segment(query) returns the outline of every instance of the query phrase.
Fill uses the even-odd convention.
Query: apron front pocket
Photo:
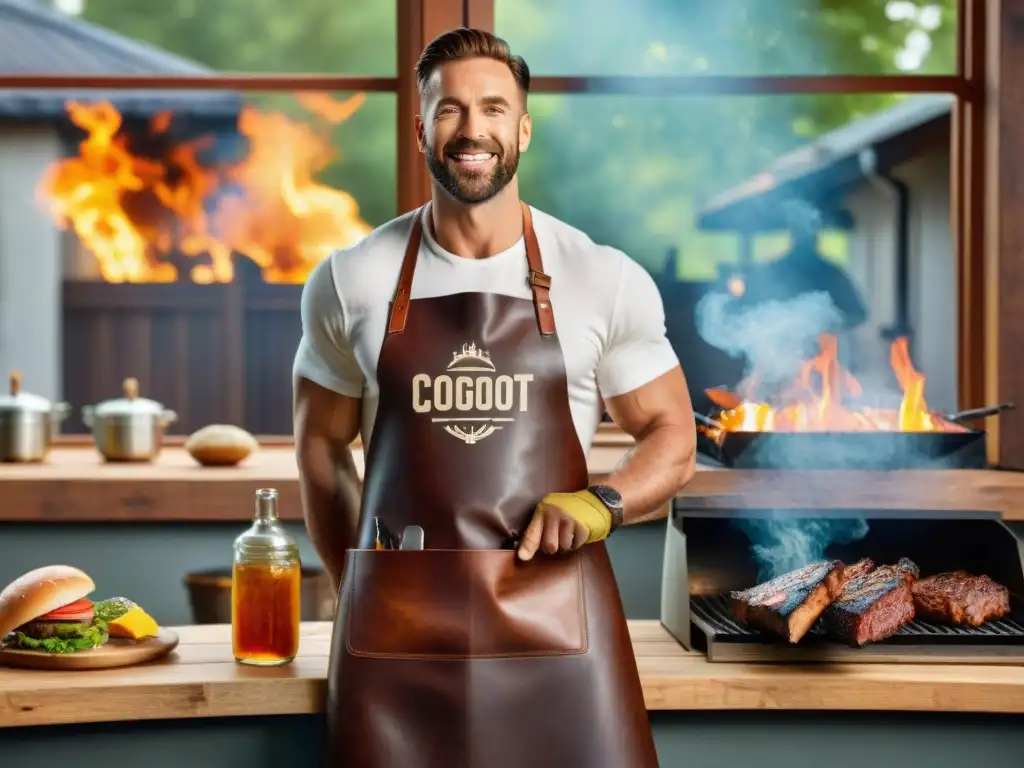
[[[520,561],[513,550],[451,550],[393,551],[349,550],[346,644],[350,655],[381,658],[458,659],[556,656],[586,653],[588,644],[581,553],[536,557],[530,561]]]

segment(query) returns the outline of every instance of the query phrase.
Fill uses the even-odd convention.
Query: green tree
[[[685,275],[709,277],[716,263],[736,256],[732,238],[696,232],[694,214],[709,197],[758,172],[773,158],[826,131],[894,103],[900,95],[656,97],[575,95],[534,95],[535,139],[522,164],[524,198],[588,232],[597,240],[619,246],[653,270],[659,270],[668,246],[680,247]],[[930,41],[930,49],[908,60],[917,72],[952,72],[953,65],[954,0],[569,0],[496,0],[496,28],[539,74],[880,74],[900,72],[914,39]],[[395,2],[380,0],[180,0],[141,3],[137,0],[87,0],[85,18],[222,71],[322,72],[394,76],[396,53]],[[353,192],[369,222],[377,225],[394,214],[395,98],[377,95],[335,133],[342,155],[323,180]],[[282,98],[259,95],[257,104],[282,107]]]
[[[697,232],[694,221],[697,210],[712,196],[759,172],[773,159],[822,133],[895,103],[900,94],[849,94],[834,96],[751,96],[649,97],[580,95],[531,97],[536,128],[533,144],[522,165],[524,197],[586,231],[597,240],[619,246],[653,270],[660,270],[668,247],[679,247],[684,275],[705,278],[712,276],[717,262],[736,258],[734,238]],[[538,74],[663,75],[699,75],[886,74],[899,72],[908,60],[920,71],[950,73],[953,69],[953,0],[888,3],[839,0],[497,0],[496,29]],[[922,33],[932,46],[915,59],[907,51]]]

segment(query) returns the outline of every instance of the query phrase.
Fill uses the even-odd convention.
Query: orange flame
[[[351,195],[318,182],[314,177],[334,160],[336,153],[324,134],[279,113],[264,113],[247,106],[240,114],[238,128],[249,142],[248,156],[233,166],[217,170],[206,169],[197,158],[205,140],[177,144],[160,160],[133,154],[121,129],[122,117],[111,103],[71,103],[66,107],[73,122],[86,132],[77,156],[60,160],[47,170],[38,190],[59,227],[74,230],[85,249],[96,258],[103,279],[110,282],[172,282],[180,278],[176,258],[195,283],[228,282],[234,278],[233,254],[242,254],[258,264],[267,282],[303,283],[313,267],[333,250],[356,243],[372,229],[359,215],[358,205]],[[361,93],[340,103],[320,93],[303,95],[300,102],[325,123],[338,124],[352,115],[366,100]],[[149,122],[154,135],[167,133],[173,116],[163,112]],[[226,180],[240,191],[222,194],[211,212],[207,208]]]
[[[322,119],[334,125],[342,123],[354,114],[365,103],[366,97],[363,93],[356,94],[341,102],[336,101],[329,93],[319,92],[300,92],[295,94],[295,100],[308,111]]]
[[[963,428],[931,413],[924,398],[925,376],[915,369],[910,359],[907,339],[895,339],[891,349],[891,363],[903,395],[899,409],[854,408],[848,402],[862,396],[861,384],[838,362],[838,345],[836,336],[824,335],[820,339],[820,352],[814,358],[803,363],[799,374],[778,405],[741,399],[735,394],[721,390],[706,390],[709,397],[723,409],[714,419],[723,429],[705,429],[712,438],[720,439],[727,432],[863,431],[938,432],[960,432]]]

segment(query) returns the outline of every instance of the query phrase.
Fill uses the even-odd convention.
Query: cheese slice
[[[159,630],[159,626],[155,620],[147,614],[138,606],[134,606],[126,613],[108,624],[109,634],[113,637],[120,637],[134,639],[156,636]]]

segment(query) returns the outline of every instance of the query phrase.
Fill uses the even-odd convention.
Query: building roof
[[[713,197],[698,214],[698,227],[709,230],[766,230],[783,228],[784,202],[795,198],[811,202],[822,209],[826,218],[843,219],[845,214],[835,209],[847,190],[864,181],[860,154],[867,149],[874,150],[877,170],[884,172],[914,156],[930,145],[929,140],[944,137],[948,141],[948,119],[954,98],[944,93],[906,97],[895,106],[836,129],[797,149],[778,158],[759,174]]]
[[[105,28],[45,7],[32,0],[0,0],[0,74],[141,75],[212,75],[214,71],[194,62],[113,32]],[[237,114],[243,104],[238,93],[219,91],[90,89],[76,90],[0,88],[0,117],[27,119],[49,119],[63,116],[66,102],[73,99],[110,100],[126,115],[146,116],[167,110],[199,116],[226,117]]]

